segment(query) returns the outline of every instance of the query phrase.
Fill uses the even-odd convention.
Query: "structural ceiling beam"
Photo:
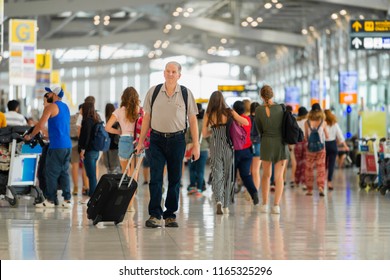
[[[135,0],[95,0],[91,1],[81,0],[73,1],[75,0],[49,0],[51,1],[37,0],[39,1],[19,2],[5,3],[4,9],[5,13],[8,17],[32,17],[44,15],[53,15],[62,13],[66,11],[74,12],[85,11],[96,11],[120,9],[124,7],[135,7],[149,5],[155,5],[168,3],[173,4],[181,4],[183,0],[141,0],[143,1]]]
[[[148,42],[153,42],[159,38],[163,36],[160,30],[150,30],[148,31],[142,31],[123,33],[112,34],[105,36],[83,37],[68,37],[60,39],[51,39],[40,41],[38,41],[38,48],[45,49],[54,49],[67,47],[71,46],[76,48],[77,47],[87,47],[91,45],[105,45],[121,43],[135,43],[144,44]]]
[[[298,47],[304,47],[306,44],[306,39],[303,35],[279,31],[259,29],[260,30],[256,30],[249,28],[244,28],[236,26],[226,23],[206,18],[184,18],[180,19],[180,23],[189,27],[207,32],[217,33],[221,35],[230,37],[258,42]]]

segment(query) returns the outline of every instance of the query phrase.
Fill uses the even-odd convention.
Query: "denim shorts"
[[[134,145],[133,142],[134,140],[132,136],[121,136],[119,140],[118,149],[118,153],[120,160],[128,160],[130,157],[134,149]]]
[[[254,146],[253,152],[253,156],[256,157],[260,157],[260,143],[253,143],[253,148]]]

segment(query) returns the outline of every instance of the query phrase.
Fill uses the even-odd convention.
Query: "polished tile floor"
[[[215,209],[210,186],[202,196],[188,195],[185,186],[181,192],[178,216],[179,228],[164,228],[152,229],[143,227],[147,218],[148,188],[144,185],[140,185],[135,204],[136,211],[127,213],[125,221],[116,227],[113,223],[103,223],[93,226],[86,216],[86,205],[76,203],[82,196],[75,197],[75,202],[72,209],[35,209],[31,199],[21,198],[18,208],[12,208],[4,201],[0,201],[0,259],[21,260],[82,260],[124,260],[128,259],[149,260],[153,259],[204,260],[241,260],[252,259],[275,260],[390,260],[390,194],[383,196],[375,191],[360,190],[357,186],[356,170],[350,169],[336,170],[334,182],[335,190],[327,193],[324,198],[318,196],[317,191],[313,197],[307,197],[301,189],[286,187],[281,204],[281,215],[263,214],[246,200],[243,191],[237,195],[235,204],[231,206],[229,215],[215,215]]]

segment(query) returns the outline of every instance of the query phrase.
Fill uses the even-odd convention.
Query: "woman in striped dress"
[[[210,97],[203,123],[202,132],[203,138],[211,137],[210,144],[211,169],[212,175],[212,189],[216,202],[216,214],[228,214],[228,207],[232,200],[234,191],[233,186],[233,168],[234,150],[230,145],[227,138],[226,124],[229,118],[233,118],[237,122],[242,125],[249,125],[248,120],[240,116],[234,111],[227,106],[221,91],[214,91]]]

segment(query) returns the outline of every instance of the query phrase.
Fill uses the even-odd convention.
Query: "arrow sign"
[[[358,31],[362,28],[362,24],[358,21],[355,21],[352,25],[352,28],[355,29],[355,32],[360,32]]]
[[[355,37],[352,41],[352,45],[354,45],[355,49],[359,49],[359,46],[362,45],[362,41],[357,37]]]

